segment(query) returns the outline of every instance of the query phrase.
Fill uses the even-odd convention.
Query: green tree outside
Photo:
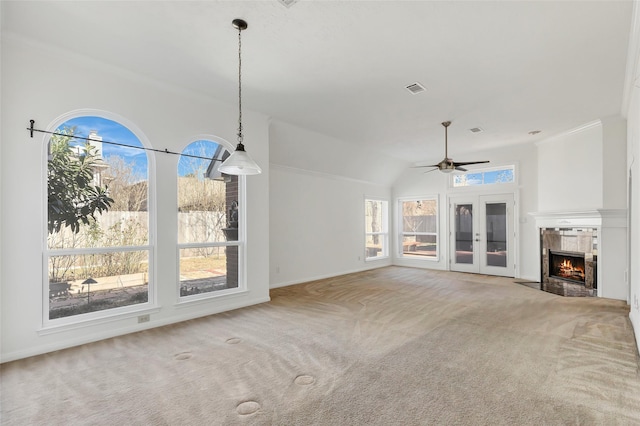
[[[65,136],[53,135],[50,140],[50,159],[48,163],[48,233],[58,232],[64,227],[69,227],[74,233],[78,233],[82,224],[89,225],[95,218],[95,214],[108,210],[114,200],[108,196],[108,188],[95,185],[93,181],[93,170],[99,160],[95,154],[95,149],[87,142],[77,155],[69,142],[73,137],[76,128],[64,127],[61,132]]]

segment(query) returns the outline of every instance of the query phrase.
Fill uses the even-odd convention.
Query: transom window
[[[188,145],[182,152],[178,165],[178,229],[179,291],[180,297],[189,299],[207,297],[215,292],[239,288],[240,221],[239,177],[217,173],[217,168],[230,153],[220,144],[209,140],[198,140]]]
[[[366,235],[365,240],[365,259],[370,260],[380,258],[388,257],[388,202],[384,200],[365,199],[365,231]]]
[[[437,260],[439,255],[438,230],[438,202],[437,198],[415,198],[411,199],[404,199],[399,201],[400,237],[400,255],[404,257],[410,257]]]
[[[138,308],[150,302],[150,265],[152,261],[149,233],[149,160],[140,140],[131,130],[116,121],[96,116],[81,116],[67,120],[54,130],[58,135],[52,135],[48,141],[47,188],[48,205],[46,251],[47,277],[44,291],[45,323],[52,320],[90,318],[101,316],[106,312],[122,311],[132,307]],[[116,142],[127,146],[110,144],[106,141]]]
[[[464,187],[490,185],[509,183],[515,183],[515,167],[512,165],[493,168],[487,168],[479,169],[462,173],[457,173],[452,175],[452,187]]]

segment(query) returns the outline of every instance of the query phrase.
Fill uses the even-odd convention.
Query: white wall
[[[601,122],[598,120],[561,135],[544,140],[538,144],[538,211],[571,211],[594,210],[603,208],[603,134]]]
[[[578,211],[602,209],[626,209],[626,170],[622,165],[626,164],[626,120],[618,115],[599,119],[580,127],[537,143],[539,159],[538,168],[539,211]]]
[[[627,121],[623,118],[618,116],[601,119],[602,127],[602,153],[603,175],[602,200],[604,213],[620,210],[624,214],[627,207],[627,182],[628,170],[625,166],[627,162]],[[600,273],[602,279],[601,296],[631,302],[629,295],[628,270],[629,266],[628,251],[628,226],[625,220],[603,220],[602,232],[600,238],[600,251],[599,262],[602,266]]]
[[[627,162],[627,122],[623,117],[617,116],[615,117],[608,117],[601,120],[603,141],[602,146],[603,168],[603,208],[608,209],[627,209],[627,170],[625,166]]]
[[[533,144],[528,144],[495,150],[473,153],[472,158],[459,159],[459,161],[478,159],[491,161],[489,166],[495,166],[516,164],[517,184],[476,189],[449,187],[449,176],[436,171],[424,173],[425,169],[415,168],[408,168],[393,185],[394,204],[399,198],[437,195],[439,199],[440,223],[439,236],[440,246],[440,258],[437,262],[428,260],[394,257],[394,264],[435,269],[448,269],[448,216],[447,199],[451,196],[480,193],[514,193],[517,206],[515,224],[518,232],[517,263],[516,273],[518,277],[529,280],[537,280],[539,269],[536,250],[537,236],[534,222],[527,214],[537,210],[537,150]]]
[[[43,277],[42,249],[46,234],[44,164],[45,149],[42,135],[38,134],[32,139],[26,129],[30,119],[35,119],[37,128],[45,128],[59,116],[73,110],[88,108],[107,111],[125,118],[142,131],[154,147],[180,152],[194,136],[205,134],[215,135],[234,144],[237,121],[237,107],[161,85],[85,58],[80,58],[3,33],[2,44],[2,111],[1,199],[1,269],[2,361],[9,360],[252,304],[268,300],[269,250],[269,157],[267,117],[248,111],[244,113],[245,142],[247,149],[263,169],[263,175],[247,177],[247,292],[177,307],[177,270],[176,247],[177,236],[176,177],[177,156],[155,154],[157,209],[156,273],[158,290],[158,311],[151,314],[151,322],[138,324],[136,318],[116,319],[108,323],[88,324],[84,327],[49,333],[41,333]]]
[[[390,202],[390,183],[407,164],[398,160],[385,158],[372,152],[362,152],[353,145],[281,122],[272,121],[270,135],[270,155],[271,165],[270,188],[270,276],[271,288],[368,269],[391,265],[391,258],[365,262],[364,219],[364,198],[369,197],[383,198]]]
[[[636,85],[632,89],[631,100],[627,114],[628,120],[628,161],[627,169],[631,188],[628,208],[629,212],[629,228],[628,232],[629,238],[629,287],[630,319],[634,328],[637,342],[640,350],[640,262],[637,261],[640,257],[640,118],[640,89]]]
[[[637,65],[640,61],[640,8],[637,2],[634,2],[634,8],[629,50],[626,81],[627,85],[625,96],[628,103],[626,112],[627,122],[627,182],[631,182],[628,201],[629,269],[629,289],[630,319],[634,329],[639,351],[640,349],[640,263],[637,259],[640,259],[640,69]]]
[[[407,162],[392,158],[350,143],[279,121],[273,120],[270,127],[270,160],[273,164],[366,182],[378,185],[390,187],[400,174],[409,166]]]

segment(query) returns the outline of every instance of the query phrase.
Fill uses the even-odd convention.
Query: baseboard
[[[321,275],[309,277],[302,279],[293,280],[284,282],[276,283],[270,285],[270,289],[285,287],[293,285],[301,284],[313,281],[331,278],[349,274],[354,273],[362,272],[381,268],[391,266],[393,266],[389,263],[372,266],[343,271],[342,272],[330,273],[325,275]]]
[[[63,341],[33,347],[23,350],[5,353],[0,356],[0,364],[64,349],[91,343],[115,337],[169,325],[230,311],[271,301],[268,296],[249,300],[244,300],[238,303],[230,303],[223,306],[219,305],[209,310],[202,310],[195,312],[185,313],[181,315],[173,315],[167,318],[160,318],[154,321],[143,324],[133,324],[128,326],[124,326],[115,330],[109,330],[76,338],[66,339]]]
[[[538,282],[538,283],[540,282],[538,277],[528,276],[523,275],[515,278],[516,279],[523,281]]]
[[[636,343],[636,347],[638,351],[638,354],[640,354],[640,311],[635,309],[631,308],[629,315],[630,321],[632,325],[632,330],[633,328]]]

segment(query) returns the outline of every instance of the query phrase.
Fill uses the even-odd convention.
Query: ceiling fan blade
[[[445,173],[449,173],[454,170],[462,171],[463,172],[467,172],[467,169],[460,166],[488,163],[490,161],[482,161],[460,162],[455,162],[448,157],[448,128],[451,124],[451,121],[446,121],[441,123],[445,129],[445,158],[439,163],[434,165],[430,165],[412,166],[412,168],[432,167],[432,169],[424,173],[428,173],[435,170],[439,170]]]
[[[454,166],[459,167],[457,166],[461,166],[477,164],[489,163],[488,159],[484,161],[480,161],[462,162],[454,162]]]
[[[433,165],[427,165],[415,166],[410,167],[412,168],[416,168],[433,167],[437,168],[440,166],[437,164]]]
[[[432,172],[439,169],[438,168],[438,167],[433,166],[436,167],[432,169],[424,172],[422,173],[425,174]]]

